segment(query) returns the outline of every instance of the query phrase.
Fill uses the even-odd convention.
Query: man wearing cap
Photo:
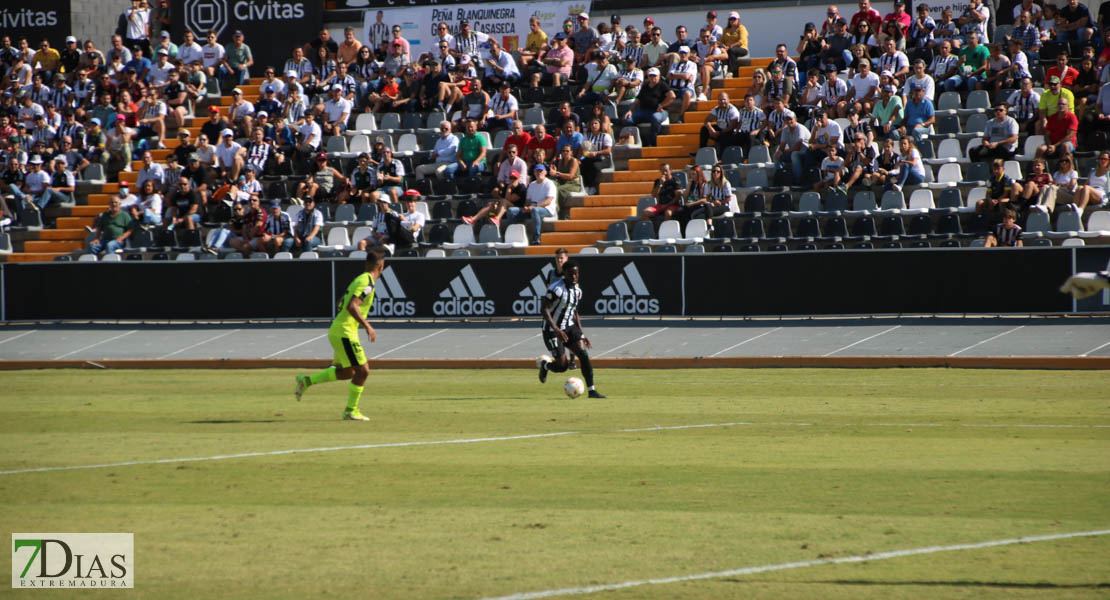
[[[439,109],[445,112],[453,105],[462,99],[462,93],[452,86],[450,76],[443,70],[440,60],[433,58],[426,63],[427,71],[420,82],[419,101],[420,107],[425,110]]]
[[[1057,104],[1057,110],[1047,117],[1044,128],[1045,132],[1045,144],[1037,148],[1036,157],[1048,159],[1060,158],[1071,154],[1075,152],[1078,127],[1078,119],[1072,111],[1070,103],[1064,98],[1060,98]]]
[[[590,62],[583,66],[586,74],[583,86],[576,95],[576,103],[580,105],[591,105],[600,100],[609,101],[609,93],[615,80],[619,75],[618,69],[609,63],[609,54],[599,50],[595,50]]]
[[[499,87],[498,93],[489,100],[489,116],[483,129],[490,131],[498,129],[509,129],[518,115],[519,103],[511,94],[511,88],[509,82],[503,81]]]
[[[170,58],[178,58],[179,48],[177,45],[172,42],[169,30],[162,30],[159,35],[158,45],[152,50],[157,54],[160,50],[165,50]]]
[[[1041,118],[1038,128],[1038,133],[1045,133],[1045,129],[1047,125],[1047,118],[1055,114],[1062,100],[1066,100],[1070,111],[1074,111],[1075,101],[1072,91],[1062,86],[1062,82],[1058,76],[1047,77],[1048,88],[1041,95],[1038,105]]]
[[[35,115],[35,126],[30,132],[32,144],[52,145],[56,136],[56,130],[47,123],[46,115]]]
[[[557,185],[547,177],[547,167],[541,163],[533,167],[534,180],[528,185],[526,193],[526,204],[522,207],[512,207],[508,209],[508,215],[511,222],[518,222],[531,221],[532,225],[530,239],[532,245],[541,245],[542,226],[544,217],[554,216],[557,210],[555,199],[557,195]]]
[[[233,85],[245,85],[250,78],[249,69],[254,64],[252,52],[249,46],[244,43],[244,33],[237,29],[233,34],[233,44],[227,48],[219,69],[221,78],[230,78]]]
[[[202,48],[201,62],[207,77],[212,78],[216,78],[220,75],[217,70],[223,63],[226,55],[226,50],[217,40],[217,32],[213,30],[208,32],[206,37],[207,43]]]
[[[849,91],[847,99],[849,106],[853,105],[863,114],[870,113],[875,96],[879,93],[880,77],[870,70],[870,61],[864,59],[859,61],[856,75],[849,79]]]
[[[552,48],[545,53],[540,61],[546,66],[546,75],[541,82],[546,83],[550,80],[550,84],[556,87],[561,87],[564,79],[569,80],[574,59],[574,51],[567,47],[567,35],[561,32],[552,37]]]
[[[76,74],[80,69],[80,65],[82,56],[82,52],[78,47],[77,41],[76,37],[70,35],[66,37],[64,46],[59,53],[59,64],[64,72],[67,82],[71,83],[74,81]]]
[[[356,106],[356,100],[359,87],[357,80],[349,73],[349,69],[346,63],[340,62],[325,81],[326,84],[339,87],[340,95],[350,103],[353,111]]]
[[[270,199],[267,203],[268,214],[260,234],[251,241],[252,249],[262,251],[271,255],[282,250],[289,251],[293,245],[293,238],[292,223],[288,215],[281,210],[281,205],[279,199]]]
[[[135,75],[135,80],[144,83],[148,81],[149,72],[153,64],[143,51],[141,47],[134,49],[132,55],[132,59],[125,64],[125,67],[128,72],[133,71]]]
[[[285,96],[286,86],[285,82],[275,76],[275,69],[272,67],[266,67],[264,74],[263,80],[259,85],[260,94],[266,97],[268,92],[274,92],[273,99],[279,102],[283,100]]]
[[[930,133],[935,122],[935,109],[931,100],[927,98],[925,88],[920,86],[910,87],[909,101],[904,106],[905,117],[902,128],[901,135],[913,135],[916,144],[922,144],[926,136]]]
[[[851,64],[853,59],[850,48],[853,43],[853,37],[847,33],[847,25],[842,18],[837,20],[834,33],[825,37],[822,41],[822,50],[819,56],[820,63],[827,65],[832,64],[837,66],[838,70],[846,70]],[[861,0],[861,6],[868,1]]]
[[[907,35],[913,19],[910,14],[905,11],[905,0],[894,0],[893,5],[893,11],[889,13],[883,18],[883,22],[897,22],[902,29],[903,36]]]
[[[323,134],[328,136],[341,135],[346,131],[348,119],[353,109],[352,103],[342,96],[342,86],[333,83],[328,89],[328,100],[321,106],[324,117]]]
[[[473,31],[467,19],[459,20],[459,33],[455,37],[453,55],[459,60],[463,54],[470,56],[472,61],[476,61],[480,59],[480,46],[489,40],[489,36],[483,32]]]
[[[410,61],[403,51],[403,45],[395,39],[389,46],[389,54],[383,63],[383,70],[388,73],[395,76],[400,76],[404,71],[404,69],[410,65]]]
[[[597,44],[599,40],[597,32],[590,24],[590,16],[585,12],[581,12],[576,19],[576,29],[572,36],[574,43],[575,64],[580,64],[588,61],[591,53]]]
[[[988,65],[989,53],[986,47],[979,43],[979,34],[971,31],[966,38],[966,45],[959,50],[958,66],[961,73],[953,75],[944,80],[945,91],[958,91],[962,85],[966,83],[966,88],[972,92],[976,89],[980,78],[984,76]]]
[[[634,100],[637,96],[645,78],[644,72],[637,66],[637,62],[633,60],[626,60],[624,64],[624,69],[619,76],[613,83],[613,88],[616,94],[612,101],[614,104],[619,106],[622,100]]]
[[[217,160],[215,166],[219,176],[234,180],[238,178],[240,172],[244,166],[246,153],[244,148],[234,140],[234,132],[230,129],[224,129],[221,133],[221,141],[216,147],[215,152]]]
[[[36,154],[31,156],[28,162],[28,170],[20,188],[9,184],[9,189],[18,203],[21,203],[23,207],[40,211],[44,210],[52,197],[44,193],[50,184],[50,175],[43,170],[43,158]]]
[[[675,100],[675,94],[665,82],[661,81],[660,73],[658,68],[652,67],[647,70],[647,81],[642,85],[638,96],[629,111],[625,113],[622,125],[633,126],[642,123],[651,123],[650,135],[644,135],[644,144],[650,146],[655,145],[656,139],[662,129],[662,124],[667,118],[666,108]]]
[[[149,87],[156,89],[161,89],[168,81],[170,71],[177,69],[173,64],[169,62],[169,53],[164,49],[160,49],[156,51],[155,62],[148,67],[146,80]]]
[[[221,132],[226,129],[230,128],[231,124],[227,121],[222,119],[218,107],[211,104],[208,108],[209,119],[202,124],[200,134],[204,135],[211,141],[215,141],[221,138]]]
[[[98,118],[94,117],[89,120],[86,128],[85,141],[86,145],[85,156],[90,162],[94,162],[102,164],[106,164],[108,158],[106,151],[107,138],[101,126],[101,122]]]
[[[994,118],[987,122],[984,128],[982,142],[980,146],[971,149],[968,154],[973,162],[986,162],[997,157],[1007,161],[1015,156],[1019,137],[1019,126],[1016,120],[1008,116],[1005,104],[999,103],[992,108],[992,114]]]
[[[895,94],[896,89],[892,84],[881,86],[879,99],[875,101],[871,115],[876,124],[876,134],[883,138],[900,139],[901,135],[899,130],[903,120],[903,106],[901,97]]]
[[[98,255],[102,253],[114,253],[122,249],[132,231],[133,220],[129,214],[121,210],[119,197],[114,196],[109,199],[109,209],[98,216],[93,227],[94,240],[90,241],[87,248],[90,253]]]
[[[683,45],[677,48],[678,59],[669,68],[667,76],[667,82],[676,95],[682,98],[680,113],[684,115],[694,97],[695,91],[694,85],[697,77],[697,65],[690,60],[690,47]]]

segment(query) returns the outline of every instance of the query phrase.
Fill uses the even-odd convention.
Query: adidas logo
[[[437,316],[489,316],[495,313],[495,304],[493,300],[484,299],[486,295],[471,266],[467,264],[460,272],[439,295],[440,299],[433,304],[433,314]]]
[[[404,316],[414,316],[416,312],[416,305],[414,301],[405,300],[406,295],[398,279],[391,266],[387,266],[381,275],[375,283],[375,298],[368,315],[379,317]]]
[[[630,262],[624,267],[623,271],[612,280],[612,284],[604,289],[601,293],[602,297],[595,302],[595,311],[599,314],[659,314],[660,306],[659,300],[651,296],[634,263]]]
[[[539,275],[532,278],[528,286],[521,290],[518,295],[521,299],[515,300],[512,305],[512,310],[514,314],[521,315],[539,315],[542,305],[542,299],[545,295],[547,290],[547,281],[550,274],[554,270],[554,266],[549,263],[542,268]]]

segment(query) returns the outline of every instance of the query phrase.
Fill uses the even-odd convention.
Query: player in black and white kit
[[[541,382],[546,382],[548,371],[562,373],[568,369],[568,359],[566,352],[567,348],[578,358],[590,398],[606,398],[594,388],[592,364],[587,350],[593,346],[582,331],[578,308],[582,295],[582,289],[578,286],[579,276],[579,269],[575,260],[568,260],[563,266],[563,278],[551,284],[543,300],[541,313],[544,321],[542,331],[544,342],[554,358],[554,362],[539,360],[539,378]]]
[[[545,283],[549,286],[563,279],[563,272],[564,266],[569,258],[569,251],[565,248],[558,248],[555,252],[555,260],[554,262],[555,268],[547,274]],[[575,358],[573,355],[569,357],[569,369],[573,370],[577,369]]]

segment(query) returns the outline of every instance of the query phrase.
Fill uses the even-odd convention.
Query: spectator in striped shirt
[[[688,46],[683,45],[678,48],[677,52],[678,58],[670,67],[667,78],[671,90],[677,95],[682,95],[680,114],[685,114],[695,94],[694,86],[697,68],[695,63],[689,60],[690,50]]]
[[[1027,135],[1035,134],[1037,125],[1040,121],[1039,109],[1040,95],[1034,91],[1032,81],[1028,76],[1021,80],[1019,89],[1010,94],[1005,104],[1015,111],[1014,118],[1020,125],[1021,131]]]
[[[1011,208],[1007,208],[1003,211],[1002,222],[997,224],[993,232],[987,235],[984,245],[986,247],[1023,247],[1021,238],[1022,228],[1016,224],[1017,213]]]
[[[388,25],[383,22],[384,12],[380,10],[376,14],[376,21],[369,27],[368,36],[369,45],[372,49],[376,49],[380,47],[382,43],[389,40],[389,33],[390,29]],[[440,26],[445,27],[445,24],[441,23]]]

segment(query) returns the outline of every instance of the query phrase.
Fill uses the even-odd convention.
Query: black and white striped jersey
[[[561,331],[575,323],[575,315],[582,297],[582,289],[577,285],[569,287],[564,279],[559,279],[548,287],[546,298],[551,304],[550,309],[554,322]],[[544,320],[544,329],[550,328],[546,320]]]

